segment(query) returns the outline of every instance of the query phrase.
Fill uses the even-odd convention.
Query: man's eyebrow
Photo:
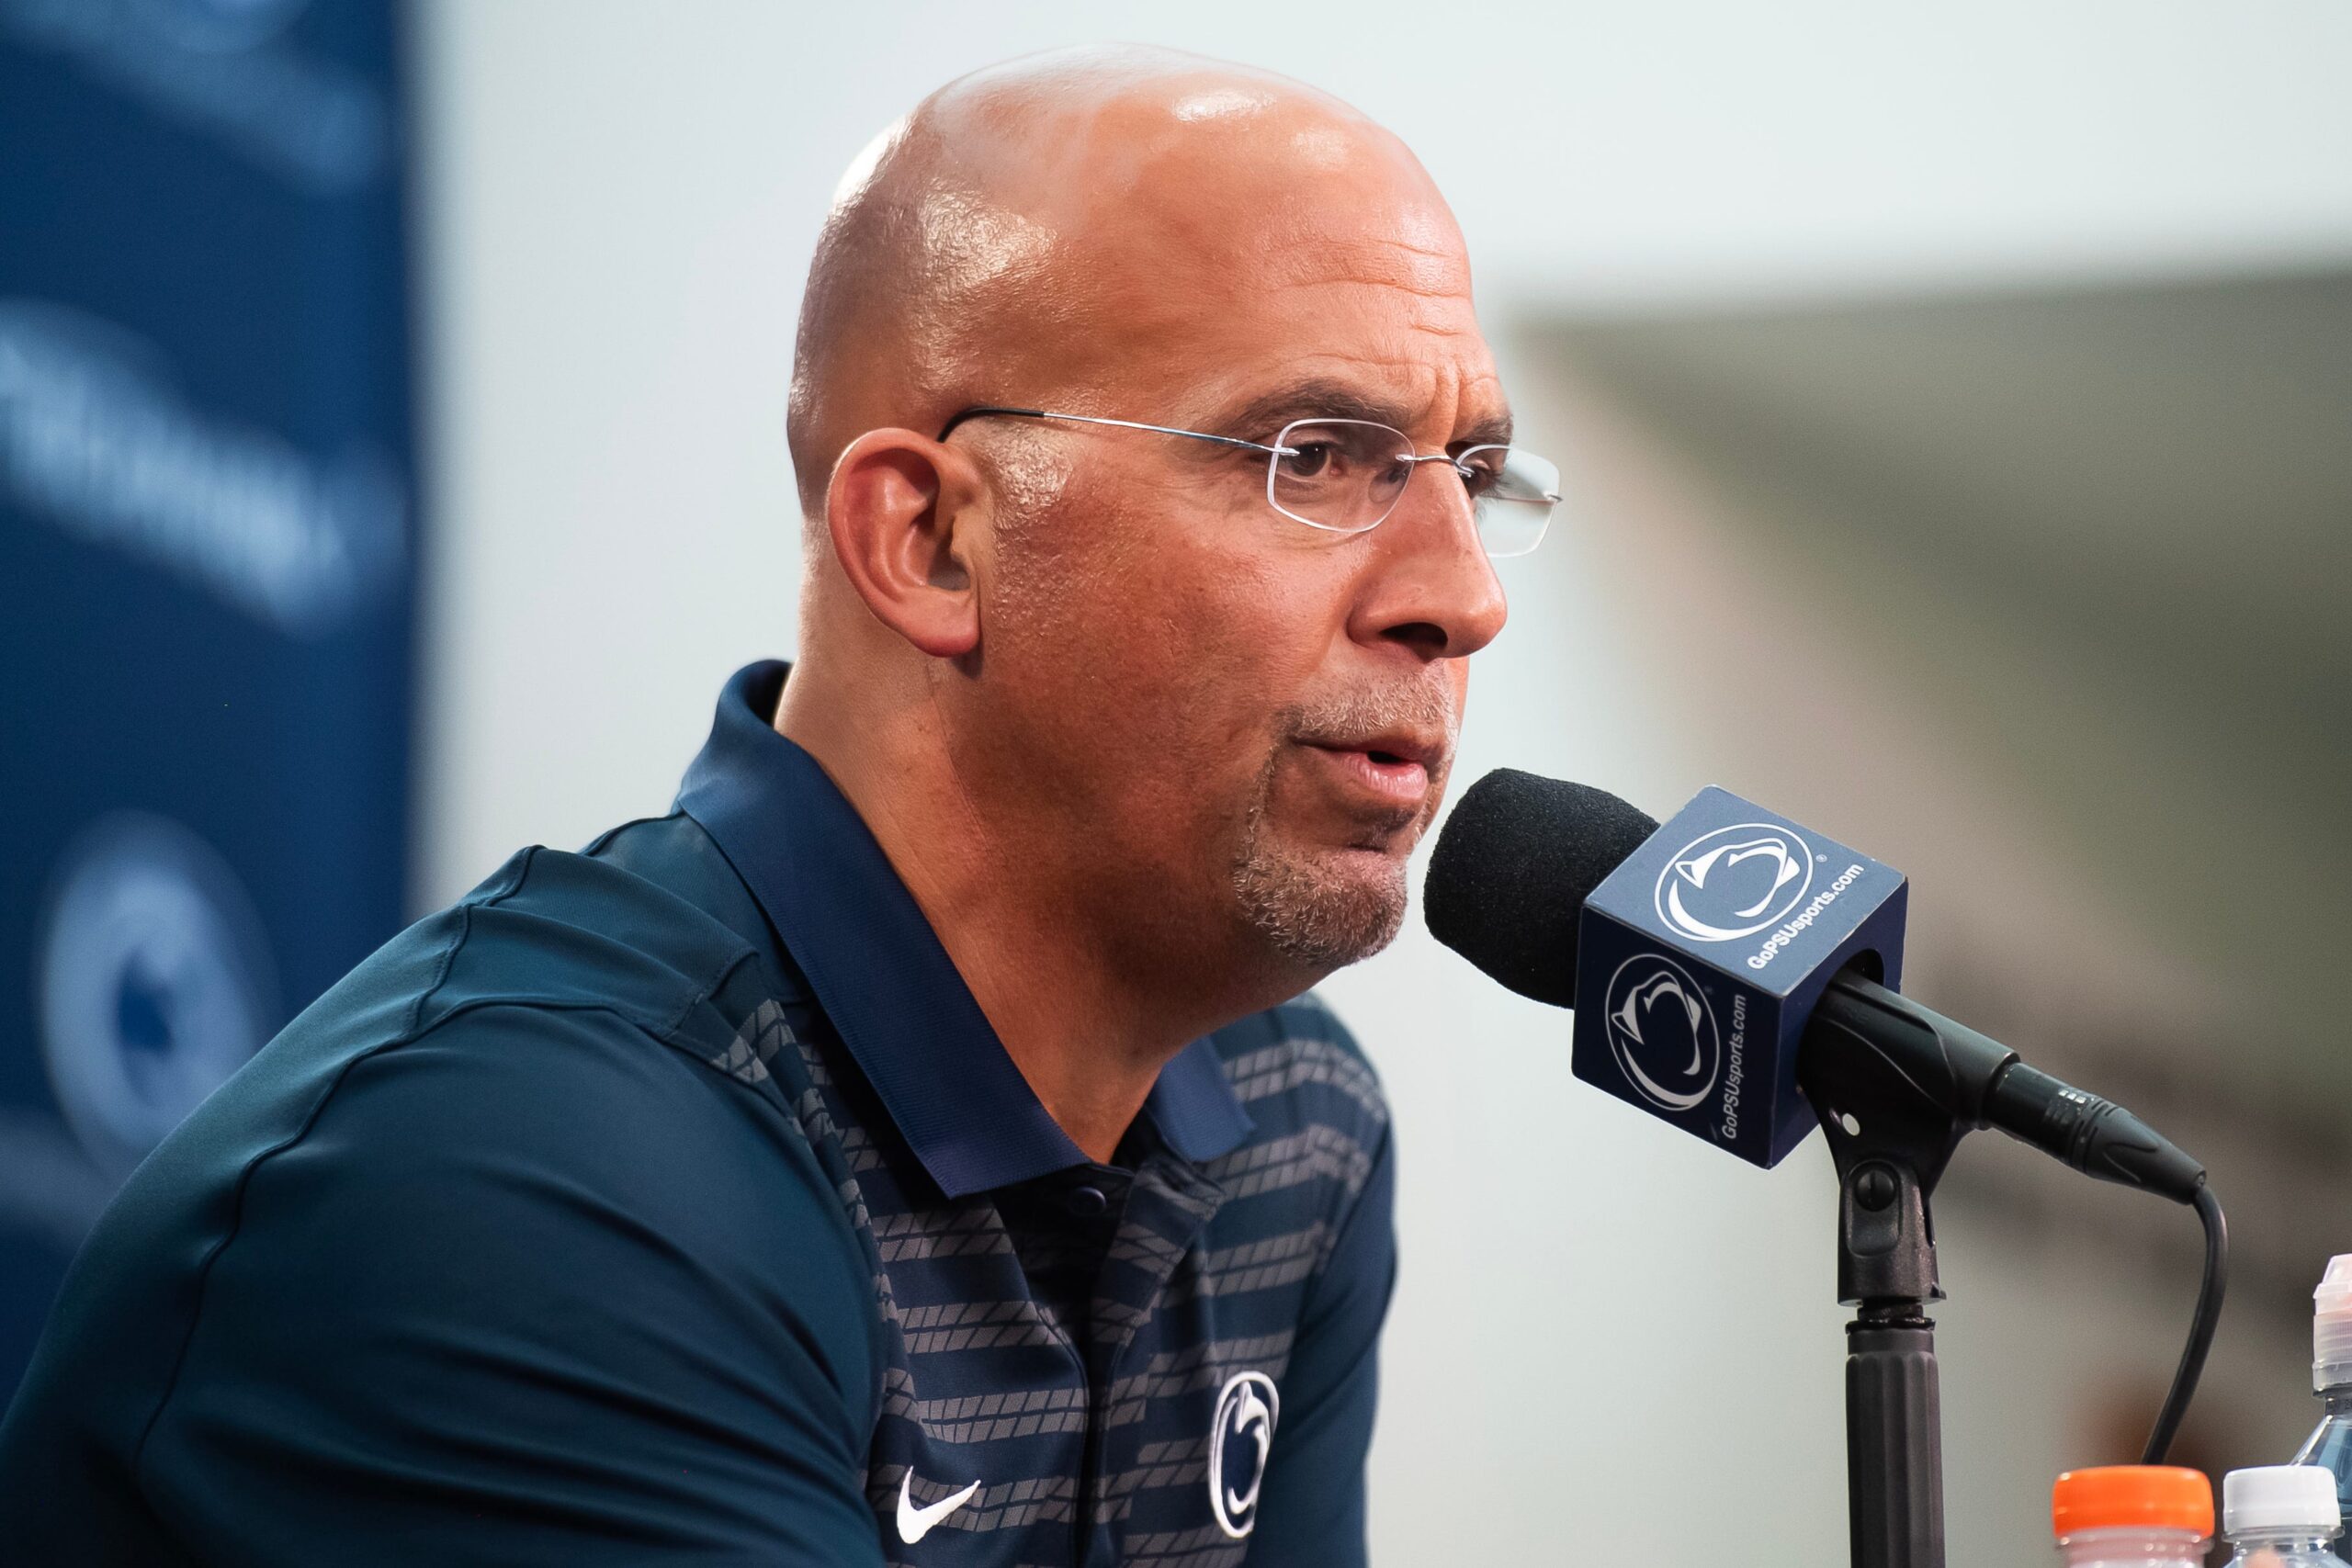
[[[1464,448],[1490,445],[1507,446],[1510,444],[1514,429],[1514,417],[1510,410],[1505,409],[1476,420],[1468,430],[1456,437],[1452,445]]]
[[[1336,380],[1312,378],[1292,384],[1262,395],[1219,419],[1212,428],[1217,433],[1260,441],[1270,439],[1280,427],[1295,420],[1321,417],[1363,420],[1400,427],[1408,417],[1402,409]]]
[[[1325,418],[1363,420],[1405,429],[1411,423],[1411,413],[1400,405],[1379,399],[1344,382],[1312,378],[1258,397],[1207,427],[1212,432],[1254,441],[1269,440],[1283,425],[1299,419]],[[1507,410],[1482,417],[1465,431],[1453,437],[1447,445],[1461,447],[1487,444],[1509,444],[1513,418]]]

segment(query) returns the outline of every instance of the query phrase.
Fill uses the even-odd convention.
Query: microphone
[[[1438,839],[1425,882],[1424,906],[1430,932],[1503,985],[1533,999],[1575,1010],[1572,1067],[1577,1078],[1768,1169],[1801,1143],[1818,1121],[1838,1138],[1840,1095],[1893,1084],[1972,1130],[1992,1125],[2091,1176],[2194,1203],[2206,1179],[2203,1168],[2123,1108],[2027,1065],[2010,1049],[1897,993],[1908,885],[1902,873],[1716,787],[1704,790],[1663,827],[1632,805],[1597,789],[1504,768],[1465,792]]]

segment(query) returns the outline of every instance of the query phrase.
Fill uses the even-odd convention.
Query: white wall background
[[[797,540],[783,410],[801,274],[838,170],[874,132],[935,84],[981,63],[1043,46],[1114,37],[1167,42],[1285,70],[1343,95],[1404,134],[1453,197],[1481,267],[1483,310],[1508,363],[1514,326],[1573,310],[2251,267],[2352,254],[2352,6],[2002,3],[1932,10],[1822,3],[1295,7],[1242,4],[832,7],[582,0],[443,0],[422,13],[433,514],[418,878],[421,908],[446,902],[525,841],[575,845],[617,819],[663,810],[729,671],[794,644]],[[1406,1274],[1388,1345],[1374,1520],[1384,1560],[1814,1562],[1843,1556],[1841,1410],[1826,1162],[1811,1147],[1770,1177],[1723,1161],[1568,1082],[1565,1017],[1517,1000],[1410,932],[1391,953],[1334,981],[1399,1107]],[[1591,518],[1512,571],[1513,626],[1481,662],[1460,777],[1501,761],[1603,783],[1662,813],[1720,768],[1662,736],[1633,601],[1643,542]],[[1947,1436],[1955,1564],[2036,1560],[2050,1474],[2082,1457],[2052,1399],[2114,1339],[2172,1343],[2187,1303],[2084,1285],[2095,1311],[2047,1312],[2052,1284],[1965,1224],[1945,1225]],[[1522,426],[1530,445],[1574,450],[1570,401],[1522,363]],[[2230,1358],[2210,1374],[2291,1398],[2299,1369]]]

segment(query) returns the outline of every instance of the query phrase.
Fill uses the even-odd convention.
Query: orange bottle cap
[[[2053,1486],[2052,1512],[2053,1530],[2061,1540],[2083,1530],[2115,1528],[2151,1527],[2192,1530],[2202,1538],[2212,1535],[2214,1506],[2211,1483],[2201,1472],[2180,1467],[2128,1465],[2090,1468],[2061,1473]]]

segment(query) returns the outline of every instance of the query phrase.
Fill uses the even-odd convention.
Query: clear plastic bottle
[[[2293,1458],[2293,1464],[2323,1467],[2334,1475],[2340,1518],[2352,1506],[2352,1254],[2333,1257],[2314,1294],[2313,1334],[2313,1388],[2324,1402],[2324,1417]],[[2336,1554],[2352,1561],[2352,1545],[2339,1539]]]
[[[2178,1467],[2130,1465],[2090,1468],[2061,1473],[2052,1488],[2052,1531],[2067,1568],[2193,1568],[2204,1562],[2212,1532],[2214,1513],[2211,1484],[2202,1472]]]
[[[2338,1568],[2331,1545],[2340,1530],[2334,1476],[2318,1466],[2285,1465],[2236,1470],[2225,1475],[2223,1488],[2223,1531],[2233,1549],[2232,1568]]]

